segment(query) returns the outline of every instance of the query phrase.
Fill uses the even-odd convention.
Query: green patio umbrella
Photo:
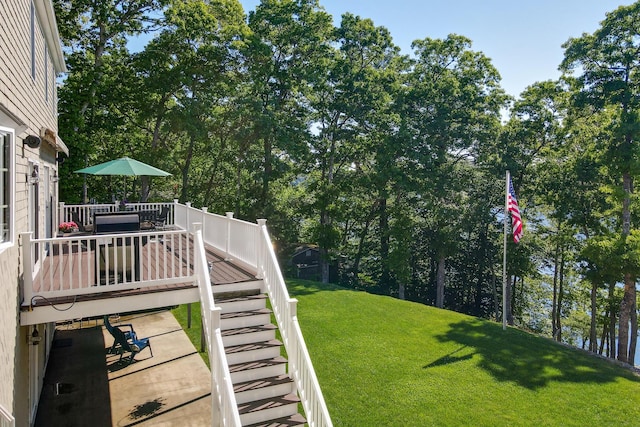
[[[117,176],[162,176],[164,177],[172,175],[172,174],[147,164],[128,157],[124,157],[114,160],[77,170],[73,173],[80,173],[88,175]],[[124,190],[123,199],[127,199],[127,186],[125,181],[123,186]]]
[[[167,172],[142,162],[127,157],[123,157],[118,159],[113,160],[103,163],[74,171],[74,173],[81,173],[95,175],[111,175],[134,176],[170,176],[171,174]]]

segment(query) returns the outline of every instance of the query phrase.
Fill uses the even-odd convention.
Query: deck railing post
[[[293,369],[298,372],[300,363],[299,359],[298,348],[297,349],[298,339],[293,338],[295,329],[294,324],[297,314],[297,307],[298,299],[289,299],[288,304],[288,310],[289,312],[285,323],[287,324],[287,339],[289,342],[291,355],[289,356],[293,363]]]
[[[206,226],[206,220],[208,209],[208,207],[202,207],[202,218],[201,222],[202,226],[201,228],[203,237],[204,238]]]
[[[66,222],[65,209],[65,202],[59,202],[58,219],[57,225],[63,222]]]
[[[205,266],[201,265],[202,261],[198,255],[197,257],[197,252],[194,248],[193,252],[194,272],[196,276],[197,284],[204,280],[201,274]],[[194,243],[196,240],[196,234],[200,233],[201,235],[202,224],[196,221],[193,225],[193,231],[194,236],[192,236]]]
[[[267,251],[265,247],[267,243],[263,238],[264,234],[263,231],[266,226],[266,219],[257,219],[258,226],[256,235],[257,245],[257,251],[256,255],[257,257],[256,264],[257,268],[257,272],[256,279],[264,279],[264,267],[266,263],[265,259]]]
[[[190,219],[191,202],[185,202],[186,210],[186,222],[185,227],[187,231],[190,231],[191,228]]]
[[[224,425],[221,414],[220,400],[218,394],[218,390],[222,389],[222,385],[218,383],[218,372],[220,372],[218,364],[218,358],[212,353],[214,352],[212,344],[215,338],[215,329],[213,325],[217,314],[219,320],[219,313],[216,313],[214,308],[209,307],[205,315],[208,319],[208,341],[207,345],[208,353],[211,363],[211,382],[212,388],[211,392],[212,414],[212,426],[217,425]],[[215,420],[219,420],[218,424]]]
[[[173,199],[173,205],[169,211],[167,219],[167,224],[175,225],[175,215],[176,207],[179,203],[179,199]],[[169,220],[170,217],[170,222]]]
[[[227,222],[225,241],[225,261],[229,261],[231,260],[230,251],[230,245],[231,223],[231,219],[233,219],[234,213],[232,212],[226,212]]]
[[[25,299],[31,306],[31,302],[33,295],[33,277],[32,244],[31,242],[32,232],[26,232],[22,233],[21,232],[23,256],[23,272],[24,294]]]

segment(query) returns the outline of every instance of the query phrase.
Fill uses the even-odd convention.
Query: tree
[[[71,178],[71,171],[88,165],[90,159],[97,160],[96,155],[101,144],[95,144],[96,138],[106,137],[115,146],[122,146],[122,135],[118,132],[122,117],[117,108],[117,95],[126,90],[129,79],[128,61],[130,56],[126,48],[127,38],[153,29],[159,22],[154,16],[165,4],[165,0],[110,0],[97,2],[92,0],[55,0],[54,5],[58,19],[60,35],[64,43],[65,57],[69,71],[59,91],[60,103],[60,134],[65,138],[73,155],[62,167],[62,176]],[[75,179],[62,179],[61,197],[68,201],[78,201],[78,193],[82,194],[82,199],[87,200],[86,184],[81,187]]]
[[[422,213],[428,220],[431,248],[435,251],[437,259],[436,290],[436,306],[444,307],[444,293],[446,260],[458,250],[460,223],[461,218],[458,214],[458,205],[463,188],[459,179],[455,179],[458,163],[467,161],[479,152],[480,147],[499,127],[499,110],[507,99],[498,85],[500,76],[487,57],[470,49],[472,41],[462,36],[453,34],[442,40],[427,38],[413,42],[416,57],[406,81],[406,87],[400,106],[402,120],[399,132],[401,138],[408,142],[404,145],[407,170],[416,186],[408,191],[417,191],[426,203],[426,211]]]
[[[162,30],[136,58],[135,64],[142,83],[136,88],[141,91],[136,100],[138,125],[147,131],[146,148],[149,153],[169,153],[181,172],[181,201],[194,200],[203,192],[192,190],[191,180],[196,181],[195,190],[201,190],[215,172],[216,159],[221,151],[218,142],[224,122],[215,119],[222,114],[239,79],[238,42],[246,33],[241,6],[237,0],[210,2],[199,0],[174,0],[165,12],[166,21]],[[172,135],[171,144],[167,139],[167,135]],[[161,139],[165,147],[160,146]]]
[[[243,51],[246,58],[247,86],[243,88],[242,108],[248,112],[246,125],[250,129],[245,137],[247,150],[252,145],[259,145],[261,150],[259,167],[251,173],[260,173],[256,178],[260,183],[256,206],[258,216],[270,217],[273,213],[271,182],[283,176],[286,159],[305,163],[309,156],[307,145],[310,130],[308,96],[316,86],[316,82],[326,70],[322,65],[330,50],[331,16],[321,9],[317,0],[265,0],[249,13],[249,27],[252,32]]]
[[[569,39],[563,46],[565,50],[565,57],[560,68],[567,73],[577,70],[581,73],[575,81],[580,91],[575,101],[588,104],[598,109],[612,110],[614,117],[612,124],[612,137],[607,147],[607,154],[610,161],[610,170],[617,174],[622,183],[620,197],[622,207],[619,232],[623,242],[632,235],[634,228],[631,213],[631,202],[633,198],[633,183],[634,173],[639,165],[637,143],[640,131],[640,41],[637,24],[640,20],[640,1],[628,6],[623,6],[607,14],[599,29],[592,34],[584,34],[580,37]],[[627,363],[634,363],[637,335],[636,284],[637,266],[632,262],[623,268],[624,295],[620,309],[618,352],[618,359]],[[625,256],[628,261],[636,258],[632,256]]]
[[[378,209],[377,215],[382,221],[386,216],[386,183],[380,183],[370,176],[376,169],[376,154],[381,152],[380,147],[388,143],[386,121],[391,103],[393,86],[397,80],[396,61],[399,49],[393,44],[388,30],[382,27],[375,27],[371,20],[345,13],[340,26],[334,30],[334,38],[338,44],[337,49],[325,62],[326,77],[318,80],[313,93],[309,96],[313,120],[318,129],[318,135],[311,139],[311,151],[316,155],[308,168],[317,170],[314,191],[319,219],[318,236],[322,258],[322,281],[328,281],[329,261],[339,239],[337,224],[350,210],[348,206],[340,208],[339,199],[354,191],[362,196],[362,188],[355,184],[363,179],[374,186],[374,193],[367,200]],[[380,280],[388,284],[388,278]]]

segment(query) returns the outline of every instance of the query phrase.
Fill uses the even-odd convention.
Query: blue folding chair
[[[130,353],[128,360],[128,364],[132,363],[136,354],[142,351],[143,349],[148,347],[150,351],[151,357],[153,357],[152,349],[149,338],[144,338],[140,339],[134,338],[130,339],[126,339],[124,332],[117,327],[113,327],[113,333],[115,340],[120,346],[122,350],[119,361],[123,361],[122,360],[124,353]]]
[[[119,326],[124,334],[127,340],[132,339],[136,339],[136,334],[133,328],[132,324],[120,324]],[[114,331],[113,333],[114,326],[112,326],[109,320],[109,316],[105,315],[103,318],[103,322],[105,327],[110,334],[115,338]],[[119,348],[119,344],[114,338],[114,342],[108,352],[112,354]],[[128,328],[128,330],[124,330],[124,328]]]

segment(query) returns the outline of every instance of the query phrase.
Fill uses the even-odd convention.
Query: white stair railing
[[[222,339],[220,324],[220,318],[221,308],[215,307],[204,246],[200,224],[194,224],[195,231],[194,235],[195,257],[194,269],[200,295],[202,318],[210,364],[212,387],[212,426],[217,425],[235,427],[240,427],[241,423]]]
[[[260,236],[259,249],[260,259],[258,263],[258,267],[264,281],[287,353],[289,361],[289,372],[295,382],[305,413],[309,426],[316,427],[329,427],[333,425],[316,376],[297,318],[297,300],[290,298],[266,227],[266,221],[258,219]]]
[[[289,359],[289,371],[294,381],[302,403],[309,427],[332,427],[332,422],[298,323],[296,308],[297,300],[290,298],[270,239],[265,220],[258,220],[258,225],[236,219],[229,213],[225,216],[208,213],[206,209],[194,209],[190,203],[183,205],[174,204],[175,224],[186,229],[202,228],[203,241],[224,254],[225,258],[256,273],[256,277],[264,280],[265,286]],[[194,226],[202,220],[202,225]]]

